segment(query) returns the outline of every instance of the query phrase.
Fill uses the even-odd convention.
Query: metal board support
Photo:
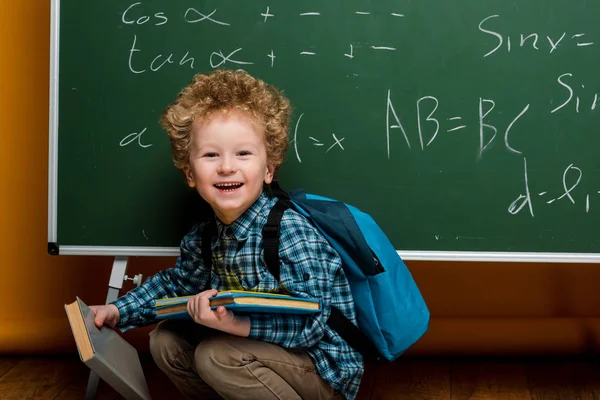
[[[105,304],[108,304],[119,297],[119,293],[122,288],[125,279],[128,260],[128,257],[117,256],[114,260],[110,277],[108,290]],[[90,371],[88,382],[86,389],[85,398],[87,400],[95,400],[100,377],[94,371]]]

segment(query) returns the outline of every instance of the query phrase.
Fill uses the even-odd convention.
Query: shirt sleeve
[[[120,320],[117,327],[123,332],[133,328],[151,324],[155,322],[156,315],[152,301],[159,298],[192,295],[197,293],[205,287],[208,277],[204,267],[204,263],[201,254],[199,227],[195,226],[182,240],[180,246],[180,254],[174,267],[159,272],[151,276],[140,286],[131,290],[112,303],[117,307],[120,313]]]
[[[288,210],[282,219],[280,246],[279,252],[281,268],[280,284],[294,296],[320,299],[322,308],[321,313],[309,315],[267,314],[251,314],[251,329],[248,337],[278,344],[288,348],[310,348],[319,342],[328,328],[326,322],[330,314],[334,289],[338,290],[346,288],[347,295],[335,300],[340,305],[342,310],[353,310],[353,303],[348,284],[341,268],[341,260],[338,254],[325,239],[304,217],[297,215],[289,217],[288,213],[293,212]],[[354,317],[352,312],[348,317]]]

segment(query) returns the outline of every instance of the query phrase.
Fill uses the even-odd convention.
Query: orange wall
[[[52,257],[46,254],[47,221],[49,0],[0,1],[0,111],[1,115],[0,174],[0,291],[2,302],[0,309],[0,354],[74,352],[74,343],[62,305],[79,296],[89,304],[104,302],[112,260],[108,257]],[[597,350],[600,339],[600,270],[599,265],[408,262],[410,267],[431,309],[432,319],[430,331],[412,350],[412,354],[525,354],[570,353]],[[133,258],[128,273],[142,273],[146,276],[173,263],[173,259]],[[141,350],[147,350],[147,327],[125,334]]]

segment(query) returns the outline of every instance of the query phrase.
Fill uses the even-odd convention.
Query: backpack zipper
[[[376,255],[372,252],[373,258],[375,262],[375,263],[376,274],[378,274],[386,271],[379,261]]]

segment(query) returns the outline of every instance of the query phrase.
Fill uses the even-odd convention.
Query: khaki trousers
[[[286,349],[274,344],[235,336],[216,331],[190,321],[167,320],[160,323],[150,334],[150,350],[154,360],[158,366],[170,379],[187,399],[223,399],[293,400],[300,399],[315,400],[344,399],[344,396],[333,390],[319,375],[311,358],[302,350]]]

